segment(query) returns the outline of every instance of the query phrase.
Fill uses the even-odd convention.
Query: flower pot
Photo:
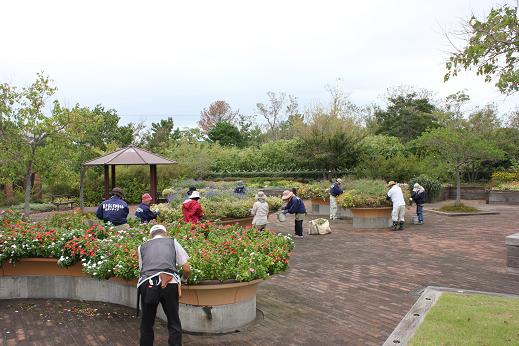
[[[68,268],[62,268],[57,265],[57,260],[50,258],[25,258],[14,264],[5,262],[0,268],[0,299],[33,298],[56,299],[65,299],[107,302],[132,307],[136,305],[137,290],[136,286],[137,280],[126,281],[119,278],[112,278],[108,280],[101,280],[89,277],[81,271],[81,264],[78,263]],[[259,279],[249,282],[220,283],[201,285],[183,285],[180,301],[180,313],[183,329],[187,331],[201,333],[224,333],[233,331],[253,321],[256,317],[256,293],[257,285],[263,281]],[[158,318],[166,319],[163,311],[159,309]]]
[[[353,227],[356,229],[386,229],[392,225],[391,214],[392,207],[381,207],[379,208],[351,208],[353,219]]]

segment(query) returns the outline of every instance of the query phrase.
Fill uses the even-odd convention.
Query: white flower
[[[13,248],[16,248],[16,245],[14,244],[10,246]]]

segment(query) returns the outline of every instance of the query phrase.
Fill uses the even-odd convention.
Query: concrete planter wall
[[[321,199],[311,199],[311,205],[310,214],[315,215],[329,217],[330,211],[329,200],[325,201]],[[337,213],[337,217],[341,219],[352,219],[353,217],[352,213],[350,209],[344,208],[338,205]]]
[[[353,228],[358,229],[386,229],[392,225],[391,212],[392,208],[388,207],[383,207],[379,208],[350,208],[353,215]]]
[[[100,280],[89,277],[81,271],[81,264],[76,264],[68,268],[62,268],[58,266],[55,259],[31,258],[26,258],[15,264],[5,263],[0,268],[0,299],[32,298],[63,299],[109,302],[134,308],[136,304],[137,293],[136,280],[127,281],[116,278],[108,280]],[[210,333],[223,333],[234,331],[256,319],[256,293],[257,285],[263,280],[256,280],[251,282],[207,285],[183,285],[180,301],[180,314],[183,330],[191,332]],[[158,314],[161,319],[166,319],[161,307]]]
[[[519,232],[514,234],[506,237],[505,239],[505,243],[507,251],[507,269],[509,273],[519,274]]]
[[[519,204],[519,191],[499,191],[491,190],[490,192],[489,190],[489,195],[488,200],[489,204],[508,204],[515,205]]]

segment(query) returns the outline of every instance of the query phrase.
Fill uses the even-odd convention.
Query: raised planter
[[[62,268],[57,265],[55,259],[37,258],[24,258],[15,264],[5,263],[0,268],[0,299],[32,298],[57,299],[65,299],[108,302],[135,308],[137,295],[136,280],[128,281],[116,278],[108,280],[100,280],[89,277],[81,271],[81,264],[76,264],[68,268]],[[255,281],[208,285],[183,285],[180,301],[180,314],[183,330],[191,332],[206,333],[224,333],[237,330],[255,320],[256,316],[256,292],[257,286],[262,280]],[[159,309],[158,317],[166,321],[163,311]]]
[[[490,190],[488,200],[489,204],[504,204],[515,205],[519,204],[519,191],[504,191]]]
[[[329,217],[330,211],[329,200],[325,201],[321,199],[311,199],[311,214],[314,215]],[[337,207],[337,217],[340,219],[352,219],[353,217],[350,209],[344,208],[339,205]]]
[[[378,208],[350,208],[353,216],[353,228],[360,229],[384,229],[389,227],[392,225],[391,212],[392,208],[388,207],[382,207]]]
[[[505,238],[505,242],[507,253],[507,269],[509,273],[519,274],[519,233],[515,233]]]
[[[232,225],[237,224],[241,226],[247,226],[252,224],[253,216],[249,216],[251,217],[240,218],[228,219],[223,219],[217,222],[218,223],[224,225]]]

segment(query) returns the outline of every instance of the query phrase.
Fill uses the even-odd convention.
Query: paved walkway
[[[475,203],[484,208],[499,209],[500,215],[460,217],[448,217],[425,212],[425,225],[410,225],[402,232],[352,230],[351,221],[341,220],[332,223],[333,234],[324,236],[307,236],[297,240],[289,271],[261,284],[258,290],[257,306],[265,314],[262,321],[240,332],[217,336],[184,335],[184,345],[381,345],[412,305],[423,288],[430,285],[518,294],[519,290],[519,277],[506,273],[505,236],[519,231],[519,207],[504,206],[498,207]],[[0,345],[136,345],[138,338],[138,320],[134,318],[132,309],[96,303],[86,305],[76,302],[31,300],[0,301]],[[159,323],[156,345],[166,344],[166,331],[163,323]],[[292,232],[292,222],[274,223],[271,227],[285,233]],[[409,209],[408,218],[413,214]]]

